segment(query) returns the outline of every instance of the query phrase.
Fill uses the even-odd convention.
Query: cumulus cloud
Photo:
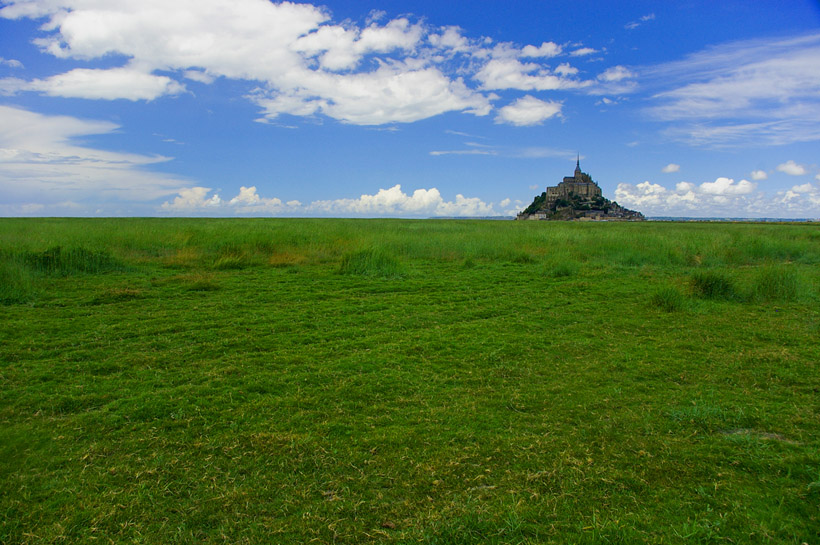
[[[538,91],[581,88],[591,85],[591,82],[574,79],[567,76],[577,73],[567,66],[554,72],[536,63],[524,63],[514,58],[501,58],[489,60],[475,75],[475,79],[481,83],[484,90],[496,90],[513,89],[525,91],[536,90]]]
[[[437,32],[433,32],[428,36],[428,40],[432,46],[441,50],[451,55],[458,53],[466,53],[471,52],[474,48],[469,39],[462,35],[462,31],[459,27],[453,26],[449,26],[441,29]]]
[[[731,179],[724,177],[719,177],[713,182],[706,182],[700,185],[700,190],[704,193],[714,195],[745,195],[754,191],[757,184],[745,180],[741,180],[736,183]]]
[[[258,195],[256,187],[242,187],[236,196],[226,201],[220,198],[218,194],[210,194],[210,188],[194,187],[181,190],[175,198],[162,204],[159,211],[172,214],[234,215],[284,215],[341,217],[354,216],[368,216],[372,217],[391,216],[397,217],[488,216],[499,214],[491,203],[487,203],[478,198],[471,198],[458,194],[453,201],[445,201],[437,188],[417,189],[411,195],[402,191],[399,184],[387,189],[380,189],[376,194],[364,194],[357,198],[326,200],[317,200],[305,205],[298,201],[284,202],[277,198],[264,198]],[[503,209],[510,205],[510,199],[505,199],[498,205]]]
[[[615,82],[623,80],[623,79],[635,77],[635,74],[623,66],[617,65],[606,70],[598,76],[598,79],[605,82]]]
[[[84,60],[120,55],[128,59],[126,66],[103,69],[80,68],[20,86],[5,82],[4,92],[26,90],[61,96],[110,99],[148,100],[184,91],[184,85],[175,79],[181,76],[204,84],[218,77],[262,83],[247,96],[262,108],[264,117],[271,119],[285,113],[296,115],[313,115],[320,113],[345,122],[366,125],[393,122],[408,122],[450,111],[463,111],[484,116],[492,109],[488,97],[467,87],[458,77],[450,77],[419,54],[416,58],[409,54],[421,46],[427,29],[402,17],[382,24],[372,20],[366,28],[331,23],[328,12],[311,4],[274,3],[255,0],[236,0],[226,5],[222,0],[145,0],[137,4],[125,1],[89,3],[79,0],[17,0],[0,9],[0,16],[8,18],[47,18],[47,35],[36,42],[44,51],[61,58]],[[441,38],[440,44],[453,39],[452,33]]]
[[[560,63],[554,70],[555,73],[564,76],[569,76],[577,74],[579,71],[577,68],[573,67],[567,63]]]
[[[797,164],[792,160],[790,160],[777,166],[777,170],[786,174],[794,176],[798,176],[805,175],[807,172],[806,168],[802,165]]]
[[[637,88],[636,73],[621,65],[617,65],[607,69],[597,76],[597,84],[589,89],[589,93],[594,95],[611,94],[625,94],[633,92]]]
[[[161,205],[164,210],[171,210],[189,212],[195,211],[204,208],[215,208],[220,206],[223,202],[217,193],[209,197],[208,194],[212,189],[198,186],[196,187],[179,189],[179,194],[170,202],[166,202]]]
[[[478,198],[471,198],[458,194],[454,201],[445,201],[437,188],[415,190],[412,195],[404,194],[399,184],[387,189],[380,189],[376,195],[363,195],[356,199],[341,199],[330,201],[313,201],[308,210],[326,215],[405,216],[479,216],[496,215],[492,205],[484,202]]]
[[[762,170],[755,170],[750,173],[752,180],[758,181],[763,180],[767,180],[768,176],[767,172]]]
[[[70,98],[102,99],[109,100],[120,99],[133,100],[152,100],[162,96],[178,94],[185,89],[183,85],[165,76],[158,76],[125,67],[110,69],[77,69],[42,80],[37,79],[27,85],[27,90],[35,90],[51,96],[58,96]]]
[[[810,183],[797,185],[788,190],[777,194],[780,198],[779,203],[783,208],[789,211],[796,211],[804,215],[808,215],[813,212],[815,215],[820,213],[820,185],[816,186]]]
[[[816,121],[820,116],[820,32],[808,35],[786,38],[771,38],[731,43],[709,48],[679,61],[644,69],[640,72],[646,81],[667,88],[654,95],[655,105],[647,110],[656,119],[675,123],[666,134],[695,145],[734,146],[755,143],[774,145],[820,140],[820,126]]]
[[[37,202],[54,204],[58,202],[108,199],[115,201],[146,201],[173,194],[189,183],[171,176],[151,171],[149,166],[170,160],[170,158],[100,150],[78,143],[80,138],[95,135],[109,134],[119,128],[116,124],[105,121],[95,121],[66,116],[49,116],[9,106],[0,106],[0,189],[6,202]]]
[[[562,51],[562,47],[552,42],[543,42],[538,48],[532,45],[528,45],[522,48],[521,55],[523,57],[553,57],[559,55]]]
[[[790,189],[771,195],[757,190],[757,184],[746,180],[737,181],[724,177],[719,177],[715,181],[698,184],[687,182],[679,182],[672,188],[647,181],[637,184],[622,183],[618,184],[615,194],[617,200],[620,204],[640,210],[649,216],[740,217],[816,217],[820,212],[820,188],[810,183],[794,186]]]
[[[8,95],[26,91],[73,98],[151,100],[186,92],[185,81],[208,85],[220,77],[240,81],[251,87],[243,95],[261,108],[263,121],[284,115],[307,116],[323,115],[348,123],[366,125],[416,121],[452,111],[484,116],[492,111],[493,90],[541,91],[589,87],[593,82],[574,79],[578,71],[564,62],[553,70],[545,60],[564,54],[562,46],[552,42],[523,46],[466,38],[458,27],[437,28],[402,17],[386,20],[384,12],[373,12],[363,27],[350,22],[334,23],[327,9],[308,4],[254,0],[177,0],[170,2],[159,0],[89,2],[85,0],[8,0],[0,10],[0,17],[45,19],[44,34],[34,42],[45,52],[59,58],[84,62],[123,58],[121,66],[74,68],[66,72],[28,81],[10,78],[0,81],[0,92]],[[580,57],[597,51],[582,46],[569,54]],[[607,78],[618,78],[618,72],[605,72]]]
[[[662,172],[665,173],[674,173],[679,172],[680,168],[680,165],[674,163],[670,163],[663,167]]]
[[[496,118],[496,123],[505,123],[520,126],[530,126],[542,123],[545,120],[560,115],[563,103],[554,101],[543,101],[527,95],[500,109]]]

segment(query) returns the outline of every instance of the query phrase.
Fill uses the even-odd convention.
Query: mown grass
[[[819,297],[820,229],[815,225],[701,224],[572,224],[525,222],[337,220],[36,220],[0,219],[0,269],[3,321],[0,342],[0,543],[664,543],[813,543],[820,539]],[[27,256],[45,256],[55,248],[98,265],[42,266]]]

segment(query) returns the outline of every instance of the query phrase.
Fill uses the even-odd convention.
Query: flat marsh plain
[[[811,224],[582,223],[403,220],[197,219],[0,219],[0,544],[85,543],[393,543],[397,544],[684,543],[820,543],[820,225]]]

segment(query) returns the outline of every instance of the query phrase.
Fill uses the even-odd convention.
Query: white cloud
[[[118,129],[118,125],[104,121],[94,121],[65,116],[49,116],[7,106],[0,106],[0,190],[6,203],[39,202],[47,205],[65,201],[147,201],[175,193],[188,182],[167,175],[150,171],[150,165],[169,161],[167,157],[142,155],[101,150],[79,144],[76,140],[86,136],[108,134]]]
[[[639,18],[639,20],[630,22],[623,27],[628,30],[632,30],[638,27],[643,23],[655,19],[655,13],[650,13]]]
[[[475,79],[481,83],[483,88],[489,90],[515,89],[524,91],[531,90],[538,90],[538,91],[581,88],[590,85],[590,82],[571,79],[565,76],[576,73],[563,67],[559,72],[551,73],[548,69],[537,63],[523,63],[513,58],[490,59],[475,75]]]
[[[217,193],[208,198],[208,194],[211,190],[210,188],[200,187],[196,187],[180,189],[177,197],[171,202],[166,202],[162,204],[162,209],[169,210],[190,212],[205,208],[215,208],[220,206],[223,202]]]
[[[248,187],[242,186],[238,195],[228,201],[228,206],[232,208],[236,213],[245,214],[257,214],[261,213],[276,214],[286,212],[291,212],[301,208],[302,203],[296,200],[285,202],[278,198],[264,198],[259,196],[255,186]]]
[[[540,124],[545,120],[555,116],[560,115],[563,103],[554,101],[542,101],[531,96],[527,95],[500,109],[496,118],[496,123],[505,123],[520,126],[530,126]]]
[[[185,70],[184,73],[184,77],[187,79],[199,82],[205,84],[209,84],[213,83],[216,78],[206,72],[201,71],[197,70]]]
[[[570,55],[573,56],[585,56],[599,52],[596,49],[588,47],[583,47],[585,48],[580,48],[571,52]]]
[[[437,188],[415,190],[412,195],[402,192],[400,184],[387,189],[381,189],[374,195],[364,194],[357,198],[313,201],[307,206],[298,201],[283,202],[277,198],[264,198],[259,196],[255,187],[241,187],[238,195],[226,202],[216,194],[211,195],[209,188],[197,187],[181,190],[173,200],[161,204],[160,212],[175,214],[236,215],[270,215],[327,216],[335,217],[362,216],[378,217],[383,216],[407,217],[454,216],[485,216],[500,215],[491,203],[486,203],[480,199],[457,195],[453,201],[445,201]],[[503,209],[509,205],[509,199],[505,199],[500,205]]]
[[[751,178],[756,181],[765,180],[768,178],[768,173],[762,170],[755,170],[751,172]]]
[[[87,60],[120,55],[128,59],[127,66],[96,70],[81,68],[23,85],[7,81],[1,86],[5,93],[32,90],[54,95],[89,98],[147,100],[181,92],[185,87],[174,78],[182,76],[205,84],[219,77],[261,83],[256,91],[246,95],[259,104],[268,119],[284,114],[313,115],[320,113],[345,122],[368,125],[395,122],[409,122],[450,111],[462,111],[485,116],[491,109],[490,98],[467,87],[460,79],[450,77],[435,66],[430,66],[430,47],[423,44],[426,28],[401,17],[381,25],[373,21],[365,28],[330,23],[328,12],[309,4],[275,3],[257,0],[177,0],[170,3],[164,0],[88,2],[81,0],[13,0],[0,11],[5,18],[49,18],[43,28],[49,33],[37,42],[43,50],[58,57]],[[450,30],[438,38],[440,45],[458,46],[456,31]],[[413,52],[423,46],[429,51],[413,56]],[[363,62],[375,54],[379,62]]]
[[[680,165],[673,163],[669,163],[669,164],[664,167],[663,166],[662,172],[665,173],[674,173],[679,172],[680,168]]]
[[[777,166],[777,170],[786,174],[794,176],[798,176],[805,175],[807,172],[806,168],[802,165],[797,164],[792,160],[790,160],[785,163],[783,163]]]
[[[695,145],[723,146],[756,143],[779,145],[820,139],[820,126],[816,121],[820,116],[820,33],[790,38],[766,39],[730,43],[706,49],[683,60],[642,70],[642,75],[647,83],[653,80],[657,86],[672,88],[654,94],[657,105],[648,110],[657,120],[675,122],[675,127],[666,133]]]
[[[8,66],[12,68],[22,68],[23,64],[19,61],[14,59],[6,59],[2,57],[0,57],[0,65],[3,65]]]
[[[609,68],[599,75],[598,79],[604,82],[617,82],[629,78],[635,77],[635,74],[623,66],[617,65]]]
[[[810,183],[806,183],[801,185],[796,185],[791,188],[791,192],[792,191],[799,194],[806,193],[812,193],[817,189]]]
[[[472,48],[470,41],[462,35],[462,29],[454,26],[441,28],[441,33],[431,33],[428,38],[429,41],[433,47],[448,51],[450,53],[469,52]]]
[[[39,91],[51,96],[58,96],[70,98],[79,98],[112,100],[116,99],[139,100],[152,100],[164,95],[173,95],[184,91],[184,86],[166,76],[157,76],[127,68],[108,69],[77,69],[42,80],[34,80],[28,85],[29,89]]]
[[[387,12],[383,10],[372,9],[368,15],[366,22],[369,24],[376,22],[383,19],[387,16]]]
[[[562,47],[552,42],[543,42],[538,48],[530,44],[521,49],[521,57],[553,57],[559,55],[562,51]]]
[[[593,88],[621,82],[620,88],[630,89],[631,72],[620,66],[605,71],[596,81],[577,79],[578,69],[564,62],[553,68],[545,62],[563,53],[563,47],[551,41],[521,47],[511,43],[465,37],[458,26],[435,28],[403,16],[387,21],[384,11],[372,11],[364,27],[348,21],[334,23],[327,9],[315,5],[261,0],[140,0],[7,0],[0,10],[0,17],[44,19],[42,37],[34,41],[43,51],[61,59],[92,63],[108,58],[107,67],[78,67],[66,72],[28,81],[11,78],[0,80],[0,93],[8,95],[27,91],[71,98],[149,100],[185,92],[187,82],[208,85],[219,79],[235,80],[248,86],[240,93],[261,108],[261,120],[273,120],[283,115],[326,116],[347,123],[365,125],[412,122],[448,112],[462,112],[482,116],[491,113],[495,90],[543,91]],[[579,57],[598,52],[575,43],[569,55]]]
[[[800,211],[805,217],[812,212],[816,214],[820,213],[820,187],[814,185],[810,183],[799,185],[778,194],[780,198],[779,204],[788,211]],[[807,214],[806,211],[812,211]]]
[[[720,177],[713,182],[706,182],[700,185],[700,191],[707,194],[716,195],[745,195],[751,193],[755,190],[757,184],[745,180],[741,180],[736,184],[732,178]]]
[[[554,70],[555,73],[564,76],[576,75],[579,71],[577,68],[573,67],[567,63],[562,63],[557,66]]]
[[[430,151],[429,154],[433,156],[458,155],[497,155],[497,152],[493,150],[473,149],[466,150],[440,150]]]
[[[576,152],[571,150],[543,147],[530,146],[530,147],[521,148],[510,155],[511,157],[531,159],[537,159],[549,157],[555,157],[575,161],[576,159]]]
[[[308,207],[309,211],[320,213],[324,215],[409,216],[472,216],[495,215],[493,207],[477,198],[468,198],[459,194],[454,201],[444,201],[437,188],[415,190],[412,195],[404,194],[399,184],[387,189],[380,189],[376,195],[363,195],[357,199],[341,199],[330,201],[315,201]]]
[[[637,74],[625,67],[620,65],[616,65],[607,69],[597,76],[597,84],[589,89],[589,93],[594,95],[613,94],[625,94],[633,92],[637,89]]]
[[[772,195],[757,190],[756,184],[743,179],[737,182],[729,178],[721,177],[712,182],[703,183],[699,185],[689,182],[678,182],[673,189],[647,181],[637,184],[619,183],[615,192],[616,200],[622,205],[637,209],[650,216],[736,217],[783,217],[787,218],[816,217],[820,214],[820,189],[812,184],[802,184]]]

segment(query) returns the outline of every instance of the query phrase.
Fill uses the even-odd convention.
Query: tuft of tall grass
[[[574,276],[578,274],[581,266],[575,261],[568,258],[564,259],[560,259],[552,262],[546,267],[546,275],[553,278],[564,278]]]
[[[758,270],[752,281],[750,297],[754,300],[767,302],[776,301],[791,301],[799,298],[803,289],[803,284],[799,275],[794,269],[786,266],[765,266]]]
[[[684,295],[678,288],[671,286],[667,286],[655,292],[651,297],[651,304],[656,307],[666,312],[673,312],[681,310],[684,306],[686,300]]]
[[[32,271],[48,275],[59,276],[67,276],[80,273],[97,273],[117,271],[121,271],[125,269],[124,265],[104,250],[91,250],[81,247],[70,248],[66,249],[60,246],[54,246],[44,251],[38,252],[28,251],[22,253],[22,260]]]
[[[537,262],[535,257],[529,253],[522,251],[512,253],[509,257],[510,262],[514,263],[523,264],[532,264]]]
[[[219,286],[216,282],[211,274],[199,273],[185,277],[186,289],[190,291],[214,291],[219,289]]]
[[[128,287],[120,287],[118,288],[110,288],[95,296],[91,301],[92,304],[103,304],[124,302],[144,298],[144,293],[142,290]]]
[[[22,264],[14,260],[5,260],[0,260],[0,304],[15,304],[28,302],[34,298],[36,294],[36,290],[29,270]]]
[[[339,271],[342,274],[389,278],[396,278],[404,275],[405,270],[401,263],[393,256],[380,248],[369,248],[361,250],[347,253],[342,258]]]
[[[249,264],[245,256],[241,255],[229,254],[217,257],[214,261],[212,267],[216,270],[236,270],[246,268]]]
[[[718,271],[708,270],[706,271],[696,271],[690,278],[690,285],[693,292],[696,296],[708,299],[721,300],[729,300],[734,299],[737,295],[737,291],[734,279],[724,273]]]

